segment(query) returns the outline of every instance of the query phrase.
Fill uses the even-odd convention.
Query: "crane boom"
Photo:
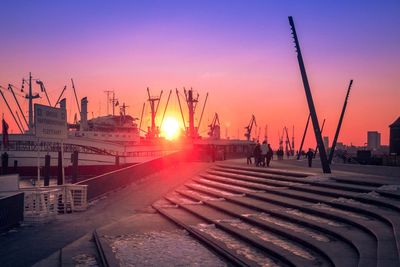
[[[77,105],[77,107],[80,115],[81,113],[81,111],[77,95],[73,79],[71,77],[71,81],[74,94]]]
[[[178,101],[181,114],[183,123],[185,130],[186,132],[186,126],[183,112],[179,96],[179,92],[177,88],[176,90],[176,93]]]
[[[14,114],[11,109],[11,108],[8,103],[1,89],[0,88],[0,93],[2,97],[10,112],[16,124],[21,132],[22,134],[23,132],[23,131],[20,126]]]
[[[164,119],[168,105],[172,91],[173,90],[170,90],[167,100],[165,108],[163,114],[162,119],[160,125],[160,129],[162,129],[162,127]]]
[[[50,107],[51,105],[51,103],[46,90],[44,84],[41,80],[36,80],[36,83],[39,84],[40,87],[42,92],[44,92],[46,96],[47,100],[49,104]]]
[[[29,125],[26,118],[23,114],[24,114],[17,98],[16,97],[16,96],[11,84],[9,84],[8,87],[9,90],[11,91],[14,98],[20,111],[21,115],[23,118],[27,126],[28,128],[29,126]],[[22,126],[22,123],[21,124]]]
[[[54,106],[55,107],[56,107],[64,93],[67,87],[66,85],[65,85],[59,97]]]
[[[208,92],[207,92],[204,104],[202,110],[198,125],[198,127],[196,128],[200,129],[200,127],[203,115],[207,101],[208,97]]]

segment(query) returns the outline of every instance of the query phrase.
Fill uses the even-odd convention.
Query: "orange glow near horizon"
[[[86,1],[56,1],[44,0],[34,4],[21,5],[18,1],[3,1],[0,32],[8,40],[0,44],[0,86],[7,89],[9,82],[17,87],[16,92],[26,118],[28,112],[27,101],[24,97],[27,87],[21,92],[21,77],[26,79],[31,70],[34,79],[43,80],[53,106],[66,84],[67,118],[72,124],[76,113],[79,121],[79,114],[71,84],[73,78],[78,98],[88,97],[88,118],[107,115],[106,90],[114,90],[119,103],[128,105],[126,113],[136,118],[141,118],[143,103],[147,102],[140,127],[145,130],[152,124],[146,87],[156,96],[164,89],[155,124],[160,126],[169,89],[173,91],[165,116],[175,118],[181,130],[188,126],[187,104],[181,94],[181,101],[184,120],[174,91],[192,87],[200,96],[195,115],[195,127],[199,127],[199,134],[205,139],[215,111],[219,115],[222,138],[244,139],[245,127],[254,113],[258,126],[256,135],[254,127],[252,136],[264,140],[266,125],[268,125],[268,140],[276,150],[283,127],[288,127],[290,140],[294,126],[295,148],[299,146],[309,112],[287,16],[294,17],[319,122],[326,120],[323,134],[332,142],[350,78],[354,81],[338,142],[362,146],[367,142],[367,131],[381,131],[381,144],[389,144],[389,125],[399,117],[400,55],[399,51],[400,33],[396,27],[400,24],[398,13],[400,1],[384,2],[364,1],[362,5],[355,1],[314,1],[310,3],[295,1],[289,5],[283,1],[221,1],[118,1],[96,1],[96,6]],[[18,128],[4,101],[0,98],[0,110],[10,127],[10,133],[19,133]],[[310,124],[303,149],[315,148],[315,137]],[[13,113],[18,109],[11,93],[6,89],[2,89]],[[200,127],[199,119],[207,91],[209,95]],[[46,104],[46,97],[41,92],[41,98],[35,99],[34,103]],[[33,93],[40,93],[38,85],[34,82]],[[71,21],[71,13],[79,14]],[[40,13],[50,16],[34,16]],[[113,113],[110,105],[108,114]]]

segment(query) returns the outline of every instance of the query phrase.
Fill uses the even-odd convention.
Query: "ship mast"
[[[29,93],[24,97],[29,100],[29,133],[33,133],[34,124],[33,117],[33,99],[39,98],[39,96],[38,94],[34,95],[32,95],[32,76],[30,71],[29,76]]]

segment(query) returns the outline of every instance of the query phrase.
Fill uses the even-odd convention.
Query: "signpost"
[[[35,129],[35,134],[38,140],[38,183],[40,179],[39,147],[39,139],[55,139],[60,140],[61,146],[61,155],[62,175],[63,185],[65,182],[64,168],[63,161],[63,141],[67,136],[68,131],[67,130],[66,110],[38,104],[34,104],[34,111],[35,117],[34,121]]]

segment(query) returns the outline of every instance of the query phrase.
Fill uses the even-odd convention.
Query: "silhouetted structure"
[[[329,165],[327,156],[323,142],[316,112],[310,88],[302,55],[293,19],[290,15],[289,19],[289,23],[291,27],[292,33],[294,39],[297,56],[302,78],[310,113],[316,139],[319,149],[322,168],[324,173],[332,173]]]
[[[353,82],[353,80],[350,80],[344,103],[337,127],[332,145],[329,155],[328,162],[329,160],[329,164],[331,164],[334,154],[336,146],[340,131],[343,120],[347,105],[349,95]]]
[[[398,155],[400,155],[400,116],[396,121],[389,126],[390,128],[390,153],[394,153]]]
[[[380,133],[376,131],[368,131],[367,134],[367,145],[368,149],[375,150],[379,149],[381,145],[381,133]]]

